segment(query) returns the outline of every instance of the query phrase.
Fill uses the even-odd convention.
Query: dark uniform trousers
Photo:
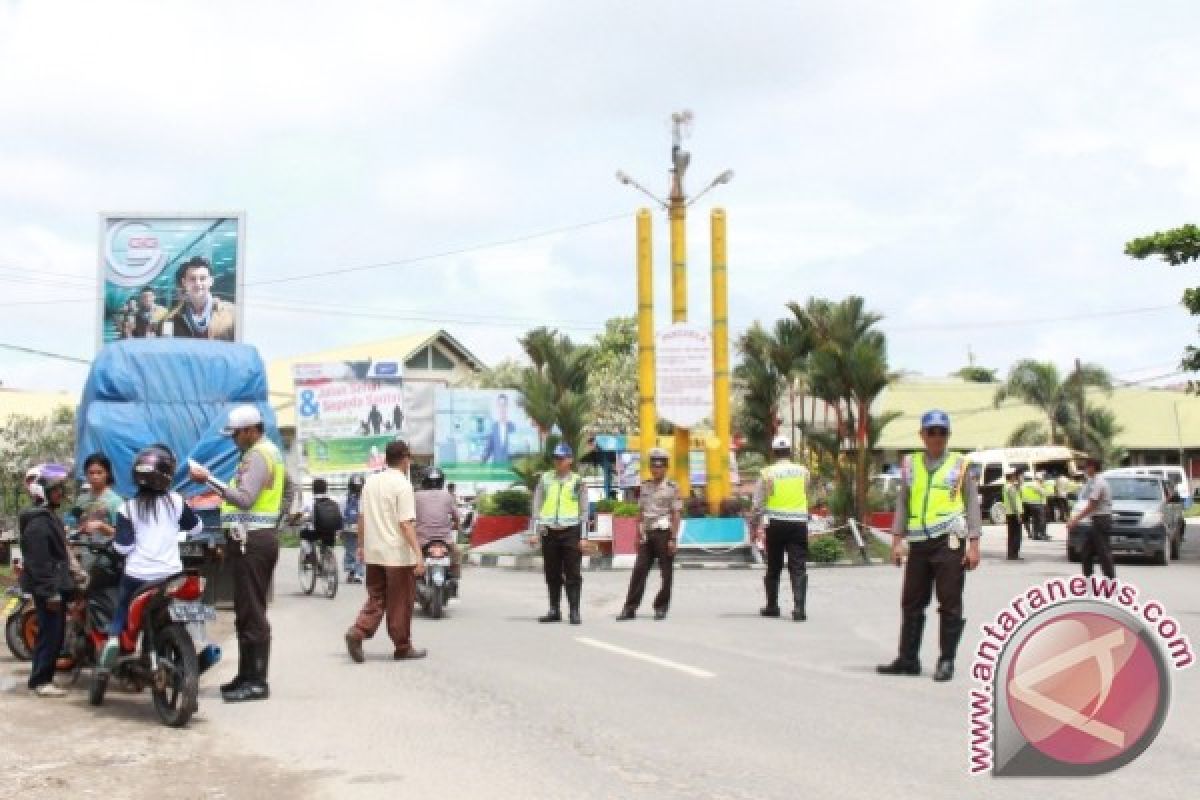
[[[1112,516],[1106,514],[1100,515],[1092,514],[1091,519],[1092,525],[1087,531],[1081,550],[1081,557],[1083,573],[1087,577],[1093,574],[1095,561],[1099,559],[1102,572],[1106,578],[1115,578],[1115,570],[1109,537],[1112,525]]]
[[[938,602],[938,612],[944,622],[958,622],[962,617],[965,568],[963,561],[965,543],[960,540],[959,549],[951,549],[947,544],[948,536],[942,536],[931,540],[910,542],[908,557],[906,561],[901,602],[904,616],[922,617],[935,591]]]
[[[230,563],[234,589],[235,627],[238,641],[258,645],[270,644],[271,630],[267,617],[267,602],[270,584],[279,554],[278,540],[274,529],[249,530],[245,544],[245,553],[236,542],[230,541],[227,547],[227,557]]]
[[[1024,523],[1025,529],[1031,538],[1037,538],[1042,536],[1046,533],[1045,510],[1044,505],[1038,504],[1027,504],[1024,507]]]
[[[1007,558],[1011,560],[1015,559],[1019,556],[1022,539],[1022,526],[1020,516],[1016,514],[1010,514],[1006,516],[1007,532]]]
[[[580,544],[581,528],[579,524],[564,528],[546,528],[542,540],[544,572],[551,605],[554,609],[560,607],[562,590],[566,586],[569,604],[578,605],[582,582],[581,568],[582,554]]]
[[[768,605],[776,604],[781,575],[786,553],[788,570],[794,593],[798,592],[806,572],[806,565],[808,545],[808,531],[806,522],[788,520],[770,519],[766,529],[766,548],[767,566],[764,581]]]
[[[669,548],[672,537],[670,530],[655,530],[646,534],[645,539],[639,546],[638,553],[631,578],[624,609],[628,611],[636,611],[642,600],[646,585],[648,574],[656,559],[659,563],[662,585],[653,602],[653,610],[667,612],[670,603],[673,578],[673,563],[674,557]]]

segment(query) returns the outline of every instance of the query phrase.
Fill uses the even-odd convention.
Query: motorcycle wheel
[[[5,625],[5,637],[7,646],[14,658],[21,661],[29,661],[32,657],[32,647],[28,642],[33,641],[27,637],[31,634],[36,640],[37,624],[36,617],[32,612],[18,612],[11,614],[7,619]]]
[[[93,671],[88,693],[88,700],[90,705],[95,706],[100,706],[103,702],[107,686],[109,676],[107,672],[103,670],[97,669]]]
[[[74,686],[80,678],[85,663],[91,663],[90,652],[90,644],[85,633],[74,630],[69,630],[70,637],[69,648],[73,663],[67,678],[64,682],[64,686]]]
[[[430,595],[427,612],[430,619],[438,619],[443,616],[444,604],[444,589],[435,585],[430,588]]]
[[[172,727],[182,727],[187,724],[195,709],[198,690],[198,662],[191,636],[182,624],[172,623],[159,631],[156,637],[156,648],[160,669],[166,672],[166,684],[160,688],[156,679],[152,686],[152,697],[155,708],[163,724]]]
[[[299,547],[298,568],[298,577],[302,591],[307,595],[313,593],[316,582],[316,572],[315,561],[309,558],[303,546]]]
[[[324,583],[324,593],[327,598],[332,599],[335,597],[338,589],[338,577],[339,569],[335,555],[331,549],[325,548],[321,556],[321,570]]]

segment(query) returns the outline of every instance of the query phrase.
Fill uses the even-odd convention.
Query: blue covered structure
[[[221,434],[231,407],[248,403],[256,405],[262,414],[268,437],[280,445],[274,414],[269,404],[266,371],[260,355],[253,346],[203,340],[162,338],[119,341],[105,346],[93,362],[77,415],[76,463],[80,464],[92,452],[101,452],[112,460],[117,492],[128,498],[136,492],[131,475],[132,459],[141,448],[157,442],[168,445],[180,461],[174,487],[186,496],[203,493],[205,489],[187,477],[188,457],[205,465],[221,480],[231,479],[239,457],[231,438]]]

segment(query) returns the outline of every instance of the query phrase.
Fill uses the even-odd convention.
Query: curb
[[[466,564],[478,567],[507,569],[515,571],[543,571],[542,560],[539,556],[522,556],[478,554],[467,557]],[[676,562],[675,567],[681,570],[765,570],[765,563],[717,562]],[[582,570],[591,572],[604,571],[632,571],[632,564],[614,566],[610,557],[583,557]],[[808,562],[807,568],[813,570],[885,566],[875,562],[865,565],[860,562],[840,561],[831,563]]]

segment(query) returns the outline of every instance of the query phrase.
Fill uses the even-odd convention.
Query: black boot
[[[965,627],[965,619],[947,620],[943,618],[940,624],[939,632],[940,646],[940,654],[933,680],[943,682],[951,680],[954,674],[954,662],[959,642]]]
[[[560,610],[562,587],[560,586],[552,587],[548,586],[549,608],[548,612],[544,615],[538,618],[539,623],[553,623],[560,622],[562,618]]]
[[[245,682],[250,672],[250,660],[247,649],[247,643],[239,639],[238,648],[239,662],[236,676],[230,682],[223,684],[219,687],[222,696],[237,689]]]
[[[806,572],[793,579],[794,609],[792,613],[792,617],[794,621],[806,621],[806,597],[808,581],[808,576]]]
[[[907,615],[903,617],[897,658],[889,664],[876,666],[877,673],[885,675],[920,675],[921,668],[918,656],[925,622],[924,614],[918,615]]]
[[[567,587],[567,596],[569,607],[569,620],[570,624],[575,625],[581,624],[580,606],[581,587],[576,586],[572,587]]]
[[[764,608],[760,609],[760,615],[767,617],[780,617],[780,610],[778,604],[779,578],[774,579],[764,576],[764,585],[767,603]]]
[[[269,687],[267,681],[269,665],[270,642],[265,643],[256,643],[250,646],[251,672],[241,686],[231,692],[223,693],[223,698],[226,702],[233,703],[267,699],[269,695]]]

